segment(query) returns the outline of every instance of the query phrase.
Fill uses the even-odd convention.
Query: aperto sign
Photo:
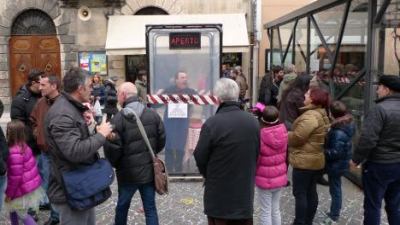
[[[171,32],[169,35],[169,49],[200,49],[201,47],[201,36],[200,32]]]

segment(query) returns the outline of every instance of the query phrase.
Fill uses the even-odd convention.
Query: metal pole
[[[251,84],[252,82],[251,89],[251,101],[252,105],[255,105],[258,98],[257,93],[258,87],[259,65],[259,45],[261,38],[262,21],[261,20],[261,0],[253,0],[254,13],[253,22],[253,33],[254,31],[253,40],[253,49],[252,53],[253,55],[252,60],[253,58],[252,64],[253,66],[252,71]]]

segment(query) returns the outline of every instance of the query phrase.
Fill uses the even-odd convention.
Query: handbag
[[[136,119],[137,124],[140,132],[146,144],[148,150],[152,158],[154,171],[154,177],[155,187],[156,191],[159,195],[168,194],[168,185],[169,183],[167,170],[165,164],[165,162],[157,157],[156,156],[151,146],[148,138],[142,123],[140,119],[137,115],[135,111],[128,108],[124,108],[129,110],[129,112],[134,114]]]
[[[97,161],[89,165],[81,166],[77,169],[69,171],[62,172],[62,177],[68,205],[74,210],[83,211],[94,207],[106,201],[110,197],[112,193],[110,187],[115,177],[114,172],[108,160],[104,159],[98,159]]]
[[[96,116],[102,116],[102,111],[101,106],[99,100],[96,100],[94,105],[93,108],[95,115]]]

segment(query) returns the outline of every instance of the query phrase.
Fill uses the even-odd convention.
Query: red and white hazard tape
[[[182,103],[198,105],[214,105],[219,104],[217,97],[212,95],[196,95],[176,94],[163,94],[159,95],[147,95],[148,102],[152,104],[159,104],[178,103]]]

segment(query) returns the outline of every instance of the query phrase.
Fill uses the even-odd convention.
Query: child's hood
[[[275,150],[278,150],[284,147],[288,144],[288,136],[286,128],[284,124],[278,124],[278,125],[270,127],[266,127],[261,129],[261,141],[266,145],[270,147]]]

